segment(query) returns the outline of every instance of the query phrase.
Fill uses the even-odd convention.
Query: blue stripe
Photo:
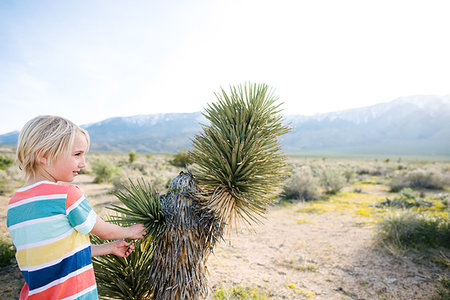
[[[75,227],[83,223],[87,220],[89,214],[92,209],[87,199],[84,199],[84,200],[80,202],[78,206],[71,210],[69,214],[67,215],[70,223],[73,227]]]
[[[46,285],[71,273],[81,268],[91,264],[91,248],[90,246],[78,252],[71,256],[64,259],[58,264],[34,271],[22,271],[25,280],[29,286],[30,290],[36,289]]]
[[[84,225],[84,226],[76,228],[76,230],[82,234],[89,234],[95,225],[97,220],[97,216],[95,212],[92,209],[92,214],[90,214]]]
[[[97,289],[95,289],[77,298],[77,300],[98,300],[98,294]]]
[[[42,241],[57,237],[71,230],[72,228],[69,223],[66,217],[60,219],[47,221],[42,223],[34,224],[10,230],[10,234],[16,247],[21,246],[25,244],[33,243]]]
[[[57,214],[65,214],[65,209],[66,201],[65,197],[60,199],[52,199],[40,200],[14,207],[8,210],[8,227],[22,222],[36,219],[41,218],[53,216]]]

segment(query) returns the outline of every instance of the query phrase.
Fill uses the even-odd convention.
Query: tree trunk
[[[193,175],[189,172],[181,172],[171,183],[167,193],[161,196],[161,202],[166,219],[165,229],[154,245],[154,253],[151,264],[150,274],[154,287],[154,299],[202,299],[206,298],[208,291],[206,272],[206,261],[217,240],[222,237],[224,223],[220,222],[214,213],[203,207],[198,197],[199,189]]]

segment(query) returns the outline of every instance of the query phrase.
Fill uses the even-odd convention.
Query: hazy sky
[[[19,129],[32,117],[42,114],[54,114],[66,117],[79,124],[95,122],[111,117],[158,113],[199,111],[215,99],[214,91],[247,81],[267,83],[277,91],[286,114],[308,114],[341,110],[390,101],[398,97],[421,94],[450,95],[450,31],[450,1],[344,0],[295,0],[291,1],[235,0],[94,1],[0,0],[0,134]]]

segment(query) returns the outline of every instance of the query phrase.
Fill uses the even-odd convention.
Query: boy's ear
[[[36,155],[37,155],[37,159],[40,164],[45,165],[48,163],[48,158],[43,155],[41,151],[38,151]]]

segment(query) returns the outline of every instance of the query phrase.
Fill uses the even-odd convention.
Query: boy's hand
[[[126,229],[129,233],[128,238],[131,239],[142,239],[145,235],[145,226],[142,224],[136,224],[126,228]]]
[[[123,240],[120,240],[110,243],[110,245],[112,248],[110,253],[120,257],[127,257],[131,254],[134,249],[134,245],[133,243],[129,243]]]
[[[134,244],[130,242],[127,242],[123,240],[118,240],[113,242],[97,245],[91,245],[91,256],[94,257],[104,255],[113,254],[120,257],[127,257],[131,254],[134,249]]]

